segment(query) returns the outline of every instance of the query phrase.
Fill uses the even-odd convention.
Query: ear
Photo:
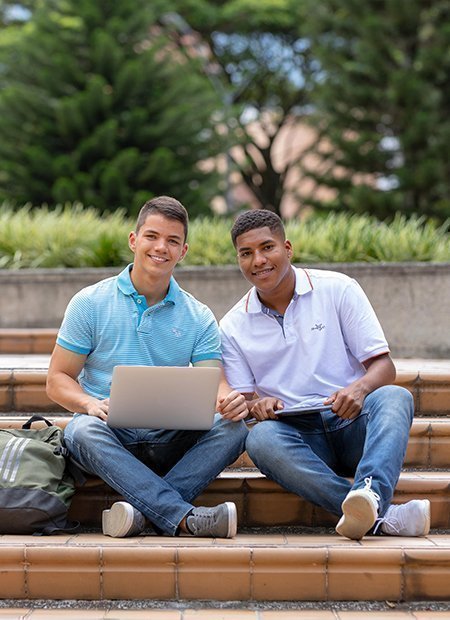
[[[285,242],[284,243],[288,258],[291,259],[293,255],[293,250],[291,242],[289,240],[285,240]]]
[[[188,244],[185,243],[182,249],[181,255],[178,261],[179,262],[181,262],[184,258],[189,248]]]
[[[136,239],[136,233],[133,231],[132,230],[129,234],[128,243],[129,247],[133,253],[135,253]]]

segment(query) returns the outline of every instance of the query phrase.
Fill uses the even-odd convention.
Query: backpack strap
[[[54,425],[48,420],[42,416],[37,414],[34,414],[29,420],[22,425],[22,429],[26,430],[31,428],[32,423],[36,422],[37,421],[41,421],[45,422],[48,427],[50,427]]]
[[[66,520],[65,524],[61,524],[61,526],[55,525],[49,525],[43,528],[42,531],[36,532],[32,535],[37,536],[48,536],[53,534],[62,533],[66,533],[70,534],[79,532],[81,526],[80,522],[76,521],[72,521]]]

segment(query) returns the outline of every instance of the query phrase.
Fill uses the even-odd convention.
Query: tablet
[[[315,406],[308,406],[304,407],[298,406],[293,406],[278,410],[275,412],[278,417],[284,417],[295,416],[319,413],[325,411],[331,411],[333,405],[319,405]]]

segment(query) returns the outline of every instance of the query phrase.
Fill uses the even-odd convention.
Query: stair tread
[[[410,359],[400,358],[394,360],[399,375],[426,373],[431,373],[444,374],[450,376],[450,360],[446,359],[438,359],[412,358]],[[0,370],[6,370],[15,369],[16,371],[29,369],[46,371],[50,358],[49,354],[31,354],[0,354]]]
[[[230,540],[143,535],[130,539],[115,539],[96,534],[58,535],[58,537],[0,536],[0,559],[7,570],[4,575],[10,584],[0,583],[0,593],[8,586],[8,598],[112,599],[199,599],[253,601],[403,600],[448,599],[450,595],[448,572],[450,565],[450,535],[430,535],[423,538],[367,537],[361,541],[351,541],[335,535],[303,536],[285,536],[280,540],[265,536],[239,535]]]
[[[202,548],[209,549],[235,547],[247,549],[257,546],[272,549],[303,548],[327,548],[352,549],[356,548],[363,549],[370,553],[377,549],[412,549],[416,548],[445,549],[450,550],[450,533],[441,534],[431,533],[425,537],[377,536],[367,536],[359,541],[350,540],[335,534],[294,533],[266,534],[260,532],[254,533],[237,534],[233,539],[207,538],[199,538],[183,535],[175,537],[161,536],[152,533],[144,534],[130,538],[112,538],[96,532],[73,534],[61,534],[39,537],[31,535],[0,535],[0,558],[2,546],[26,546],[52,548],[71,547],[105,547],[118,549],[152,547]]]

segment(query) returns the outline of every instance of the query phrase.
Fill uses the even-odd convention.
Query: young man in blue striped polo
[[[217,401],[218,416],[210,432],[111,428],[106,424],[112,373],[115,365],[187,366],[192,365],[221,366],[220,343],[217,324],[211,310],[180,288],[173,277],[174,268],[187,252],[188,214],[183,205],[173,198],[162,196],[148,201],[141,209],[135,230],[129,234],[129,245],[135,260],[117,276],[104,280],[77,293],[68,305],[49,367],[47,389],[50,398],[75,414],[65,430],[65,441],[75,460],[88,472],[100,477],[125,498],[103,512],[103,533],[117,538],[140,534],[148,521],[160,532],[172,535],[183,532],[198,536],[233,537],[237,528],[236,506],[230,501],[212,508],[194,507],[191,502],[220,472],[243,452],[247,431],[243,420],[248,412],[244,396],[230,388],[223,375]]]

